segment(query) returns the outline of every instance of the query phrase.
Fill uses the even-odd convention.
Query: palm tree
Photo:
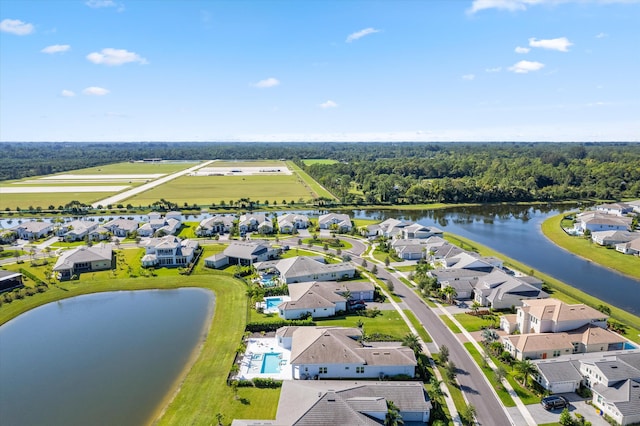
[[[524,359],[516,362],[515,367],[516,370],[523,375],[523,385],[527,386],[527,380],[529,375],[537,371],[535,366],[529,359]]]
[[[481,334],[481,335],[486,346],[493,342],[498,340],[499,336],[495,330],[491,329],[484,329]]]
[[[480,307],[482,306],[480,303],[474,300],[471,306],[471,309],[474,315],[477,315],[478,312]]]
[[[441,399],[445,394],[442,390],[441,386],[443,382],[439,380],[434,376],[432,376],[429,382],[431,389],[428,393],[434,408],[441,403],[440,402]]]
[[[418,336],[412,333],[407,333],[404,337],[402,341],[402,345],[408,347],[413,350],[413,351],[416,356],[422,351],[422,347],[420,342]]]
[[[476,415],[476,408],[471,403],[464,408],[462,413],[461,414],[463,418],[467,421],[465,423],[470,425],[475,424],[474,420]]]
[[[446,299],[448,303],[452,303],[453,299],[457,296],[457,292],[454,287],[448,286],[447,286],[442,289],[442,293],[446,296]]]
[[[400,414],[398,407],[391,401],[387,401],[387,413],[385,417],[384,424],[386,426],[392,426],[403,425],[404,423]]]

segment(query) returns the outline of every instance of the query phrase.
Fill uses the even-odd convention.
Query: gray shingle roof
[[[553,360],[549,361],[545,360],[545,361],[535,363],[541,375],[543,375],[549,383],[572,381],[580,382],[583,377],[579,370],[580,368],[580,362],[576,360],[557,361]]]
[[[593,390],[604,397],[607,403],[614,405],[619,412],[624,416],[635,416],[640,414],[640,381],[632,380],[625,380],[613,386],[607,387],[600,384],[595,385]]]

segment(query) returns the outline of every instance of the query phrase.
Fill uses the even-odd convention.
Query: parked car
[[[563,409],[569,406],[569,401],[565,397],[557,395],[552,395],[542,399],[541,402],[542,406],[547,410]]]

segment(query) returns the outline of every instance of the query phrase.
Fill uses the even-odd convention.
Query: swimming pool
[[[280,373],[280,365],[282,358],[282,353],[265,353],[263,359],[261,373],[271,374],[275,374]]]
[[[283,302],[283,298],[281,297],[267,297],[269,298],[265,298],[266,307],[266,311],[277,310],[278,306]]]

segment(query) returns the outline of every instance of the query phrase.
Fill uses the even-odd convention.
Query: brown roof
[[[551,320],[555,322],[567,321],[579,319],[605,319],[609,317],[602,312],[583,304],[579,304],[569,305],[559,300],[551,299],[524,300],[522,310],[539,319],[544,320]]]

